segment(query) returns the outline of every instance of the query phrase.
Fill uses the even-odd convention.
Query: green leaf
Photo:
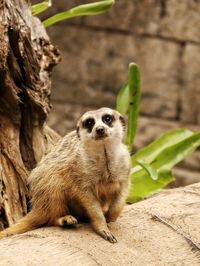
[[[156,169],[151,165],[150,164],[138,161],[136,161],[145,171],[146,169],[146,171],[153,180],[157,180],[158,178],[158,174]]]
[[[193,135],[193,132],[189,130],[180,128],[181,129],[178,129],[172,130],[164,134],[159,138],[147,146],[141,149],[135,153],[132,157],[132,163],[135,164],[135,161],[145,162],[146,163],[150,163],[155,159],[158,154],[166,148],[171,146]]]
[[[50,7],[52,4],[51,0],[46,0],[38,4],[33,5],[31,8],[32,13],[34,16],[40,13],[41,13]]]
[[[125,115],[126,114],[128,110],[129,96],[129,87],[127,82],[120,90],[117,96],[116,106],[116,110],[122,114],[123,115]]]
[[[138,116],[139,112],[139,107],[141,95],[140,80],[140,72],[138,66],[134,63],[130,63],[129,66],[128,82],[121,88],[118,94],[116,104],[116,109],[124,116],[127,112],[128,114],[128,126],[127,133],[126,142],[130,151],[131,151],[132,147],[133,147],[135,135],[136,133]]]
[[[175,180],[171,172],[167,170],[158,172],[158,177],[156,181],[151,178],[147,172],[143,169],[132,174],[130,178],[131,178],[131,184],[132,184],[127,201],[127,202],[132,203],[136,202],[143,199],[151,194],[164,188],[166,185]]]
[[[129,93],[128,112],[128,120],[127,139],[127,144],[130,151],[131,151],[132,147],[133,147],[135,135],[136,133],[138,116],[139,112],[139,107],[141,95],[140,80],[140,72],[138,67],[135,63],[131,63],[129,66],[129,73],[128,77]]]
[[[153,167],[160,170],[169,170],[175,165],[180,162],[197,149],[200,145],[200,132],[197,132],[174,145],[168,147],[158,154],[158,155],[152,163]]]
[[[133,202],[137,200],[142,199],[147,196],[156,191],[162,189],[169,183],[174,180],[174,178],[171,173],[172,167],[184,159],[200,146],[200,132],[195,133],[182,129],[171,132],[172,134],[168,133],[162,136],[158,141],[158,143],[162,144],[162,148],[160,151],[160,147],[156,145],[150,147],[153,147],[154,156],[148,158],[150,163],[146,163],[139,161],[134,161],[144,168],[142,169],[136,169],[139,167],[137,166],[133,168],[134,173],[131,176],[131,183],[132,185],[128,200],[129,202]],[[168,145],[172,146],[165,147],[164,143],[162,143],[163,139],[168,140]],[[141,157],[145,161],[145,153]],[[157,174],[157,178],[155,181],[155,170]],[[175,141],[174,136],[177,135],[177,139]],[[155,150],[157,146],[159,153]],[[149,154],[147,151],[147,158]],[[171,144],[175,142],[176,143],[172,145]],[[169,136],[171,136],[171,140]],[[151,178],[154,177],[154,179]]]
[[[63,20],[79,16],[91,15],[95,15],[100,14],[105,12],[114,4],[114,0],[103,0],[105,1],[100,1],[98,2],[80,5],[71,9],[57,14],[43,21],[44,26],[47,27]]]

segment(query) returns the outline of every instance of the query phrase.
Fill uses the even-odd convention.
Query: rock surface
[[[118,243],[114,244],[107,242],[95,234],[88,225],[81,225],[74,229],[47,228],[43,228],[20,235],[0,240],[0,265],[9,266],[36,266],[40,265],[47,266],[55,265],[86,266],[93,266],[97,265],[108,266],[129,265],[140,266],[181,265],[195,266],[200,264],[200,238],[199,234],[200,220],[199,206],[200,192],[200,183],[183,188],[165,191],[139,203],[132,205],[126,206],[120,218],[109,226],[118,239]]]

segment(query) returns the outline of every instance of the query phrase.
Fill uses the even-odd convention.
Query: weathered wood
[[[60,58],[58,50],[51,44],[44,28],[39,19],[32,16],[30,7],[24,0],[0,0],[0,106],[0,194],[0,223],[2,228],[6,224],[11,224],[15,222],[27,212],[28,193],[26,181],[29,172],[58,139],[60,137],[46,126],[45,122],[50,109],[50,104],[49,100],[51,89],[51,82],[50,77],[53,66],[59,62]]]
[[[0,241],[0,250],[1,264],[5,266],[10,265],[20,266],[31,265],[60,265],[87,266],[91,265],[114,266],[122,265],[147,266],[195,266],[200,265],[200,236],[199,232],[200,224],[200,214],[199,210],[200,202],[200,183],[183,188],[165,191],[153,197],[133,205],[127,206],[119,219],[110,225],[112,231],[118,240],[118,243],[112,244],[104,240],[94,233],[90,227],[85,225],[80,225],[76,228],[72,229],[48,228],[41,228],[18,236],[14,236]]]

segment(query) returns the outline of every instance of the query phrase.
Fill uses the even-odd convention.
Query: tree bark
[[[50,80],[52,69],[60,60],[59,51],[52,45],[40,20],[32,16],[29,4],[22,0],[0,0],[0,101],[0,203],[0,228],[16,222],[20,218],[27,213],[29,197],[27,184],[26,180],[30,170],[32,170],[43,155],[47,153],[53,144],[59,139],[58,135],[45,124],[51,106],[49,101],[51,90],[51,80]]]

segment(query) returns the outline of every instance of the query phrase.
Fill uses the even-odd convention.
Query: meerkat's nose
[[[104,127],[97,127],[96,130],[97,135],[99,136],[103,136],[105,134],[105,130]]]

